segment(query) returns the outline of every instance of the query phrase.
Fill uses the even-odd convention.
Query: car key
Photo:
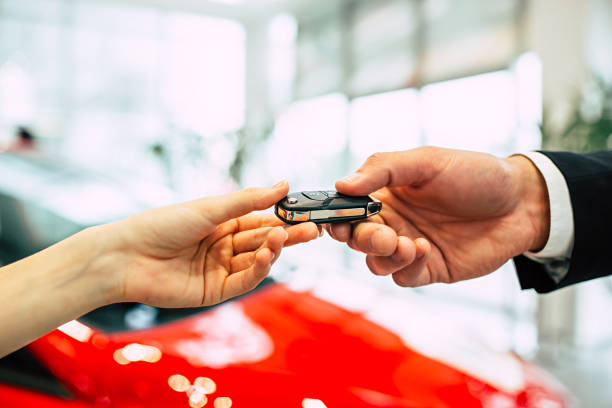
[[[304,222],[312,222],[320,224],[344,222],[364,219],[380,212],[382,208],[382,203],[378,200],[369,196],[350,196],[339,193],[335,191],[305,191],[290,194],[275,204],[275,214],[286,223],[291,224],[296,224]]]

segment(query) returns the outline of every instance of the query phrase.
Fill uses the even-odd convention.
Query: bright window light
[[[280,13],[273,17],[268,26],[268,59],[267,63],[269,91],[271,102],[275,110],[285,106],[290,103],[293,97],[293,91],[296,68],[296,52],[297,20],[293,15],[286,13]]]
[[[539,127],[542,120],[542,109],[543,105],[542,94],[543,90],[542,77],[542,64],[538,55],[533,52],[529,52],[522,55],[518,58],[512,68],[516,77],[516,85],[518,89],[518,113],[519,127],[516,139],[517,141],[517,151],[524,151],[535,150],[541,147],[541,133]]]
[[[256,185],[276,179],[281,175],[290,181],[292,190],[320,189],[327,187],[331,188],[334,180],[344,175],[346,163],[340,158],[347,145],[347,128],[348,104],[345,96],[337,93],[327,95],[297,102],[289,106],[277,119],[274,132],[263,151],[255,156],[250,166],[245,172],[245,183]]]
[[[418,91],[410,89],[369,96],[355,99],[351,105],[350,115],[349,119],[351,136],[350,141],[350,147],[353,158],[360,163],[374,152],[404,150],[418,146],[421,142],[419,119]]]
[[[166,34],[169,41],[169,52],[167,56],[167,68],[162,91],[164,104],[174,121],[182,127],[204,134],[222,133],[240,128],[244,121],[245,97],[245,46],[246,36],[243,26],[235,21],[181,13],[173,13],[168,17]]]
[[[244,0],[209,0],[210,2],[217,3],[227,4],[231,5],[235,5],[244,3]]]
[[[500,71],[471,77],[437,83],[424,87],[422,94],[422,115],[427,144],[455,148],[482,151],[499,154],[507,154],[515,150],[514,132],[517,125],[517,91],[514,75],[509,71]]]

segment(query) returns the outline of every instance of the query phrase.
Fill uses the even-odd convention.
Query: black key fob
[[[290,194],[275,204],[275,214],[286,223],[291,224],[297,224],[303,222],[312,222],[320,224],[343,222],[358,220],[366,218],[379,212],[382,208],[382,203],[378,200],[369,196],[349,196],[341,194],[335,191],[305,191]]]

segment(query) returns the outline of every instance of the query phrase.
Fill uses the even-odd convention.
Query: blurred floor
[[[552,345],[542,344],[534,361],[547,370],[561,381],[575,399],[575,408],[610,408],[612,404],[612,344],[602,347],[591,349],[582,349],[576,348],[570,349],[566,347],[562,348]]]

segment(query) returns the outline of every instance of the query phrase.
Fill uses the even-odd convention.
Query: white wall
[[[589,23],[587,35],[588,39],[587,52],[587,61],[591,70],[609,81],[612,81],[612,2],[609,0],[590,0],[590,6],[588,16]]]

